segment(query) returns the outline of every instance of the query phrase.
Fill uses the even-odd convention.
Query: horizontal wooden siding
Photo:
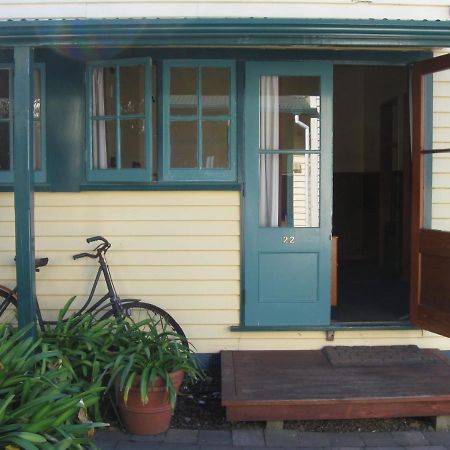
[[[122,297],[141,298],[167,309],[182,326],[199,352],[217,352],[223,349],[318,349],[328,344],[323,331],[299,332],[230,332],[230,326],[239,324],[240,300],[240,204],[239,192],[86,192],[81,193],[37,193],[35,197],[36,233],[36,255],[50,257],[50,263],[37,274],[37,290],[45,317],[55,317],[57,311],[71,296],[76,295],[80,302],[87,294],[96,268],[93,260],[72,261],[71,255],[92,248],[84,241],[87,236],[103,234],[113,243],[108,257],[118,292]],[[419,330],[400,330],[396,331],[337,331],[334,345],[367,345],[416,344],[426,347],[450,348],[450,341]],[[9,193],[0,193],[0,284],[11,286],[15,284],[14,255],[14,228],[13,195]]]

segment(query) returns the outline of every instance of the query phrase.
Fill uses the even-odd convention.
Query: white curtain
[[[107,154],[106,129],[106,122],[103,120],[94,120],[92,125],[93,165],[94,169],[105,169],[108,167]],[[105,116],[105,96],[104,73],[104,69],[100,67],[93,69],[92,82],[93,89],[92,98],[93,115],[98,116]]]
[[[259,161],[260,191],[259,224],[263,227],[278,227],[279,201],[279,155],[268,155],[261,154]],[[260,82],[260,150],[277,150],[279,147],[279,101],[278,76],[262,76]]]

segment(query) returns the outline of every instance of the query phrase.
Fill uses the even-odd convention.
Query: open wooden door
[[[450,337],[450,55],[445,55],[414,64],[413,72],[413,125],[412,184],[412,230],[411,321],[413,325],[445,336]]]

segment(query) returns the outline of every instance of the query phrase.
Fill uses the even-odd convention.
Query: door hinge
[[[329,341],[334,341],[335,335],[335,331],[333,330],[326,330],[326,340]]]

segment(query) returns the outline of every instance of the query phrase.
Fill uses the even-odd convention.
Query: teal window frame
[[[236,127],[236,65],[234,60],[201,60],[190,59],[186,60],[163,60],[163,115],[162,119],[163,129],[163,153],[162,157],[163,165],[162,175],[164,181],[235,181],[237,174],[236,170],[237,160]],[[196,116],[178,116],[170,114],[170,70],[175,67],[181,68],[226,68],[230,69],[229,101],[230,111],[227,116],[203,116],[202,112],[201,89],[202,78],[200,69],[197,84],[198,110]],[[171,122],[178,120],[185,120],[198,121],[198,133],[197,146],[198,168],[170,168],[171,154],[170,129]],[[229,164],[228,168],[202,168],[203,161],[202,154],[202,123],[204,117],[208,117],[208,121],[229,121],[228,148],[228,158]]]
[[[151,182],[152,178],[152,69],[152,60],[149,56],[142,58],[131,58],[94,61],[87,64],[86,78],[86,96],[87,100],[86,105],[87,109],[86,118],[86,155],[87,181],[92,182]],[[94,69],[101,67],[116,67],[115,90],[115,114],[106,116],[94,116],[98,119],[113,119],[116,123],[116,160],[119,167],[115,168],[97,169],[93,167],[92,138],[92,121],[94,118],[92,106],[93,102],[92,95],[92,74]],[[133,66],[144,65],[144,113],[120,115],[120,67]],[[145,132],[144,147],[144,155],[145,159],[143,168],[120,168],[121,158],[121,138],[120,120],[143,119]]]
[[[34,63],[32,69],[40,71],[40,116],[38,120],[32,117],[33,127],[35,122],[40,121],[40,169],[33,172],[35,183],[45,183],[47,170],[46,157],[46,92],[45,65],[42,63]],[[14,127],[13,120],[14,97],[13,93],[14,89],[14,64],[0,64],[0,69],[9,69],[10,107],[10,117],[7,119],[0,119],[1,123],[9,122],[9,131],[10,135],[9,139],[10,165],[10,169],[6,171],[0,171],[0,184],[12,184],[14,181],[14,146],[13,131]]]

